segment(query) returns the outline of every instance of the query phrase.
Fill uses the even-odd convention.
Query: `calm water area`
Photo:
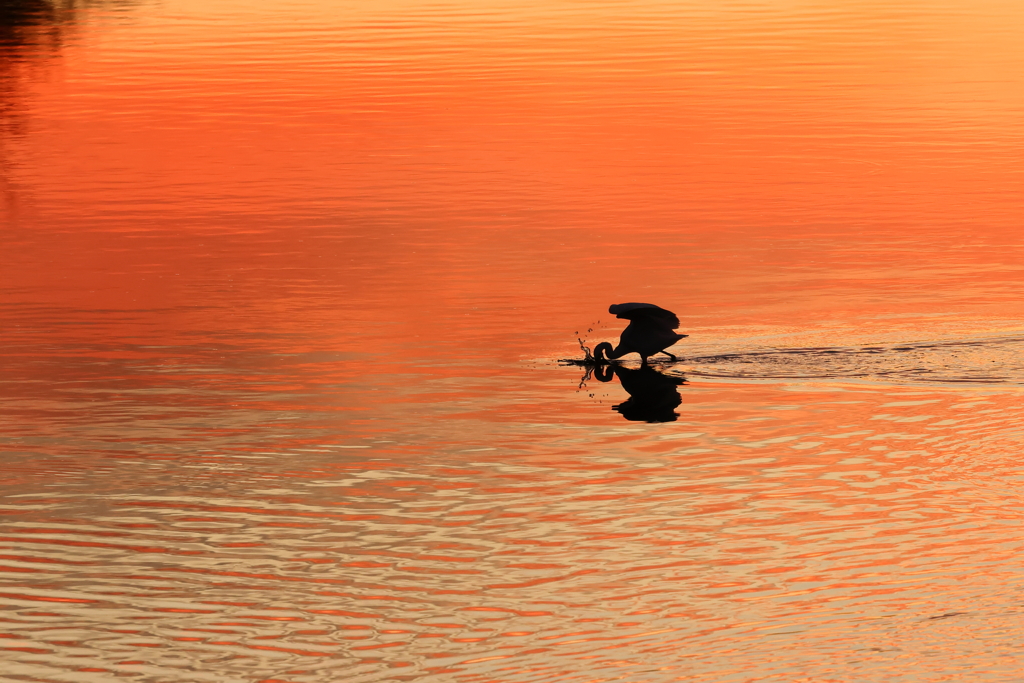
[[[544,683],[1021,681],[1024,677],[1024,299],[1024,4],[999,0],[763,1],[571,0],[4,0],[0,19],[0,681],[66,683]],[[622,331],[609,304],[646,300],[678,313],[681,362],[599,372],[557,362]]]

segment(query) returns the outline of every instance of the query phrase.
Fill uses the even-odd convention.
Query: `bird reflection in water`
[[[681,404],[682,400],[677,387],[686,383],[686,378],[662,374],[649,365],[643,365],[637,369],[614,364],[598,366],[592,369],[594,377],[601,382],[610,382],[613,375],[617,376],[622,386],[630,396],[626,401],[612,407],[627,420],[656,423],[677,421],[678,415],[674,409]]]

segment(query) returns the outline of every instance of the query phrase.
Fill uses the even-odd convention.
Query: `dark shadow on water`
[[[612,409],[620,413],[626,420],[656,423],[677,421],[678,415],[674,410],[683,402],[677,388],[686,383],[684,378],[662,374],[650,366],[631,368],[616,364],[597,366],[594,371],[594,377],[601,382],[610,382],[613,376],[617,377],[622,386],[630,396],[625,402],[615,405]]]

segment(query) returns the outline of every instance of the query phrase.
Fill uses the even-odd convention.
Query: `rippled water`
[[[1024,386],[1022,274],[1022,9],[1008,2],[829,3],[509,2],[166,2],[12,0],[0,8],[0,409],[4,447],[0,480],[0,679],[13,681],[282,682],[1012,681],[1021,679],[1022,495],[1020,400]],[[557,363],[622,330],[608,304],[648,300],[677,312],[689,337],[675,349],[681,362],[586,369]]]

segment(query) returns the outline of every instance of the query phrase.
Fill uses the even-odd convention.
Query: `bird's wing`
[[[634,312],[635,318],[633,319],[644,318],[656,321],[671,329],[675,329],[680,326],[680,322],[677,316],[672,312],[665,309],[658,308],[656,309],[640,309]]]
[[[652,322],[670,329],[676,329],[681,325],[677,316],[672,312],[652,304],[642,303],[625,303],[623,304],[613,304],[608,311],[620,318],[625,319]]]

